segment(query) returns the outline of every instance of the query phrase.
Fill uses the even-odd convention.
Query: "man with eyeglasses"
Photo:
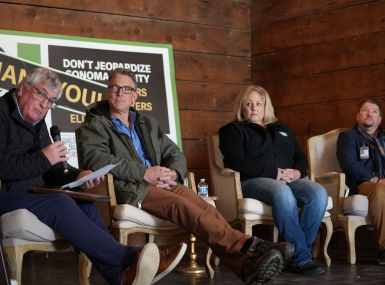
[[[59,194],[31,194],[28,190],[45,187],[46,183],[52,185],[60,186],[79,179],[93,171],[83,171],[70,166],[68,174],[64,174],[60,163],[69,159],[65,156],[68,152],[62,140],[51,143],[46,124],[44,119],[49,109],[55,107],[62,93],[62,84],[57,74],[46,68],[38,68],[30,71],[17,87],[12,89],[0,98],[0,178],[1,182],[0,203],[0,215],[20,209],[26,209],[35,215],[39,220],[59,233],[78,251],[85,253],[97,269],[110,285],[152,284],[159,266],[159,251],[155,244],[151,243],[147,244],[141,252],[129,246],[122,245],[111,236],[94,204],[90,202],[75,201],[67,195]],[[168,249],[169,266],[177,254],[182,254],[182,243]],[[101,182],[105,177],[101,177],[94,180],[85,182],[80,188],[91,188]],[[163,273],[158,280],[167,273]]]
[[[141,208],[145,211],[159,218],[171,221],[192,234],[210,246],[215,254],[242,280],[247,284],[263,284],[272,279],[280,273],[284,265],[290,258],[294,249],[293,245],[286,243],[271,243],[245,234],[232,228],[215,208],[182,184],[187,169],[185,157],[176,144],[171,141],[163,132],[158,122],[152,117],[141,114],[131,106],[139,98],[136,92],[137,84],[135,75],[129,69],[117,68],[109,73],[108,86],[106,90],[107,100],[94,103],[88,106],[85,120],[79,130],[79,142],[82,146],[82,162],[87,169],[96,170],[106,165],[120,163],[111,172],[114,176],[114,185],[118,204],[128,204]]]
[[[37,88],[30,83],[26,82],[26,84],[34,88],[36,91],[33,96],[34,96],[34,98],[40,102],[45,102],[43,101],[47,100],[47,106],[49,109],[54,108],[55,108],[58,106],[56,102],[57,99],[53,98],[48,98],[47,94],[43,91]]]

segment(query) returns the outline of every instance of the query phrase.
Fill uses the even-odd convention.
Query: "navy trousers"
[[[120,285],[122,279],[123,271],[135,261],[138,250],[132,247],[123,245],[118,242],[111,236],[94,204],[90,202],[76,201],[64,194],[31,194],[5,193],[0,195],[0,215],[19,209],[27,209],[36,216],[42,222],[53,229],[64,237],[75,249],[85,253],[95,267],[110,285]]]

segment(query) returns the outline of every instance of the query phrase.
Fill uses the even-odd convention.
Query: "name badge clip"
[[[369,147],[367,146],[362,146],[360,149],[360,158],[363,159],[368,159],[369,157]]]

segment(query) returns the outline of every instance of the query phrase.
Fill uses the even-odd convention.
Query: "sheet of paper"
[[[108,165],[86,176],[80,179],[68,184],[61,186],[62,189],[67,187],[72,188],[77,187],[81,185],[88,180],[92,180],[102,176],[108,173],[110,173],[108,172],[119,164],[111,164],[113,165]]]

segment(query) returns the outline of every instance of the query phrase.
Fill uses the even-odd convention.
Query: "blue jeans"
[[[135,261],[138,250],[129,246],[122,245],[113,238],[106,227],[97,209],[93,203],[87,202],[76,201],[64,194],[31,194],[5,193],[0,195],[0,215],[19,209],[26,209],[33,213],[39,220],[53,229],[60,234],[77,250],[86,254],[94,266],[110,285],[120,285],[123,275],[123,271]]]
[[[287,184],[268,178],[255,178],[242,182],[242,190],[244,198],[253,198],[263,202],[272,207],[272,213],[274,221],[280,233],[284,240],[295,245],[295,250],[289,264],[295,266],[302,266],[312,261],[311,246],[315,239],[319,229],[319,226],[324,216],[327,204],[328,196],[326,190],[319,184],[305,178],[299,179]]]

